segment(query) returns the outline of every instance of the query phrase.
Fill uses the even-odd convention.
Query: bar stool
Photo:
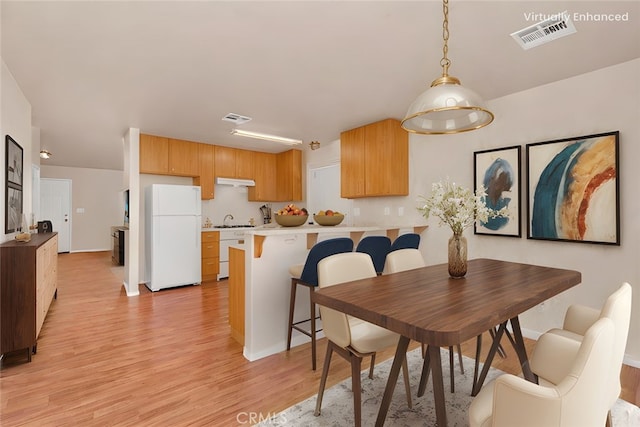
[[[418,249],[420,241],[420,235],[416,233],[407,233],[399,236],[395,239],[391,246],[390,251],[391,252],[401,249]]]
[[[381,275],[384,268],[387,255],[391,248],[391,241],[389,237],[385,236],[366,236],[360,241],[356,247],[356,252],[366,253],[371,256],[377,275]]]
[[[316,314],[316,310],[315,305],[312,300],[312,294],[318,286],[318,280],[317,265],[319,261],[331,255],[353,251],[353,241],[349,238],[334,238],[319,242],[311,248],[304,264],[293,265],[288,269],[291,276],[291,287],[288,334],[287,343],[287,352],[291,347],[292,333],[294,329],[311,338],[312,350],[312,369],[316,371],[316,335],[321,329],[316,330],[316,321],[319,317]],[[306,286],[309,290],[310,318],[294,322],[294,317],[296,293],[298,285]],[[298,325],[310,321],[311,325],[309,331]]]

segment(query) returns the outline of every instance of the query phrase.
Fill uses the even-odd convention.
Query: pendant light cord
[[[448,28],[448,0],[443,0],[443,13],[444,17],[443,24],[443,38],[444,42],[443,47],[443,57],[440,62],[443,69],[443,77],[448,76],[448,70],[451,63],[447,56],[448,50],[449,29]]]

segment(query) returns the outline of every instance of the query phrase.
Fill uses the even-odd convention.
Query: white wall
[[[410,135],[410,194],[406,197],[354,199],[353,208],[360,207],[361,216],[354,217],[356,225],[383,224],[409,225],[426,223],[417,210],[419,195],[428,195],[433,182],[447,177],[473,189],[473,151],[517,145],[522,145],[522,239],[491,236],[474,236],[472,228],[464,232],[469,241],[469,257],[490,257],[505,260],[574,269],[582,272],[582,284],[525,313],[521,319],[522,326],[530,337],[560,325],[566,308],[571,302],[597,307],[624,281],[630,282],[634,289],[634,299],[626,362],[640,367],[640,268],[637,255],[640,251],[640,200],[637,196],[640,171],[636,164],[640,156],[640,59],[493,100],[487,103],[496,116],[494,124],[477,131],[455,135],[430,136]],[[621,246],[526,240],[526,189],[525,144],[604,132],[620,130]],[[452,231],[438,226],[436,220],[429,220],[430,227],[423,233],[421,249],[429,265],[447,261],[447,241]],[[315,151],[307,151],[308,161],[320,163],[339,154],[339,142],[335,141]],[[390,207],[391,215],[383,216],[384,207]],[[398,217],[398,207],[404,207],[404,216]],[[623,94],[614,88],[625,88]]]
[[[5,191],[6,186],[5,178],[6,134],[10,135],[23,149],[23,212],[29,222],[32,210],[32,202],[31,198],[32,190],[31,166],[33,157],[31,117],[31,106],[3,61],[0,56],[0,133],[1,137],[0,160],[2,167],[1,205],[0,214],[0,241],[6,241],[14,238],[16,233],[4,234],[5,226]]]
[[[72,189],[71,234],[72,238],[70,252],[111,250],[112,242],[110,226],[123,226],[124,220],[123,171],[113,170],[50,166],[42,164],[40,176],[44,178],[71,179],[72,183]]]

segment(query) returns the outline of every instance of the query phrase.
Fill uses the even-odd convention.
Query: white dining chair
[[[332,356],[334,352],[341,356],[350,363],[352,376],[352,389],[354,400],[354,419],[356,427],[361,425],[361,364],[364,357],[371,357],[371,365],[368,378],[372,378],[376,352],[398,345],[399,335],[391,331],[332,309],[319,305],[325,335],[328,339],[327,350],[320,383],[315,412],[315,416],[320,416],[322,400]],[[322,259],[318,264],[318,282],[320,289],[346,282],[362,279],[377,277],[371,257],[367,253],[352,252],[333,255]],[[408,406],[412,407],[406,354],[403,363],[404,380]]]
[[[389,274],[427,266],[421,253],[418,249],[400,249],[393,251],[388,254],[384,267],[383,274]],[[451,393],[455,393],[455,387],[453,361],[453,346],[449,346],[450,380],[450,385]],[[464,370],[461,347],[458,343],[457,348],[461,374],[464,374]],[[425,354],[425,345],[422,343],[422,349],[423,357]]]
[[[580,343],[567,337],[555,335],[556,341],[564,341],[569,346],[576,347],[575,357],[564,377],[558,380],[557,384],[539,385],[510,374],[504,374],[482,388],[480,392],[473,400],[469,409],[469,422],[471,427],[592,427],[599,427],[605,424],[609,407],[608,399],[603,399],[602,391],[608,387],[612,354],[610,350],[614,342],[614,324],[610,318],[601,318],[588,329]]]
[[[530,363],[532,372],[538,376],[540,384],[555,385],[564,377],[575,359],[578,345],[582,341],[587,330],[600,318],[608,318],[612,320],[615,329],[613,346],[609,349],[612,356],[608,371],[608,383],[602,394],[608,403],[608,408],[613,407],[621,392],[620,376],[627,340],[630,323],[632,298],[632,289],[630,283],[623,283],[615,292],[608,297],[601,310],[579,305],[571,305],[566,312],[563,327],[551,329],[540,338],[536,344],[535,351]],[[611,414],[609,410],[606,426],[612,426]],[[573,345],[566,345],[566,339],[573,341]]]

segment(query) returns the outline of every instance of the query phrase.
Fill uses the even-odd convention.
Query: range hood
[[[217,177],[215,183],[221,185],[228,185],[236,187],[242,186],[245,187],[251,187],[255,186],[255,181],[248,179],[241,179],[229,178]]]

